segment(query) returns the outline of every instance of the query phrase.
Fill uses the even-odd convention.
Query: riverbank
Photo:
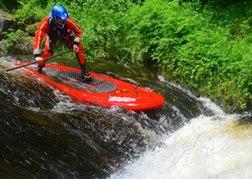
[[[251,37],[252,33],[251,26],[252,22],[250,10],[252,6],[252,2],[235,3],[227,7],[224,7],[217,4],[203,4],[174,0],[169,2],[162,0],[148,0],[136,3],[124,2],[120,4],[104,1],[101,6],[101,2],[89,3],[82,4],[78,3],[67,4],[62,0],[61,3],[66,6],[69,11],[70,16],[76,20],[83,28],[84,34],[82,41],[85,47],[85,54],[88,61],[97,61],[108,60],[115,63],[130,63],[157,67],[168,79],[184,85],[196,92],[200,95],[209,97],[220,105],[226,112],[245,111],[251,111],[252,107],[251,103],[252,97],[252,60],[251,62],[252,52]],[[16,41],[24,38],[28,38],[22,42],[26,42],[33,35],[39,21],[44,15],[49,13],[53,2],[37,4],[34,0],[22,5],[15,12],[16,24],[8,32],[6,39],[11,50],[11,44],[17,44]]]

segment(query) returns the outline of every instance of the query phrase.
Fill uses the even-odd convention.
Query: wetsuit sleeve
[[[75,32],[76,36],[74,39],[74,43],[78,43],[76,44],[80,43],[81,38],[82,34],[82,31],[80,27],[73,19],[69,18],[66,20],[68,27],[69,28],[71,29]]]
[[[42,42],[43,39],[45,35],[48,31],[49,27],[48,19],[46,16],[39,24],[38,28],[37,29],[36,34],[34,38],[33,50],[33,54],[34,56],[41,55],[40,49]]]

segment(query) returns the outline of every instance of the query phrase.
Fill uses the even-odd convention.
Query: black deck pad
[[[80,73],[73,71],[66,71],[48,67],[42,68],[46,75],[50,76],[53,80],[59,83],[66,83],[71,87],[80,90],[85,90],[89,92],[93,92],[102,93],[112,92],[116,90],[117,89],[116,85],[112,82],[110,81],[106,81],[101,78],[92,77],[92,81],[88,83],[84,83],[80,81]]]

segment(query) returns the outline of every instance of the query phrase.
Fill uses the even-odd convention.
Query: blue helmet
[[[65,20],[69,18],[69,16],[67,10],[61,5],[57,5],[53,6],[53,7],[51,11],[52,18],[55,23],[59,28],[63,29],[65,25]]]

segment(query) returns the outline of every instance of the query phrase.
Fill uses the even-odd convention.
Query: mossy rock
[[[37,27],[38,26],[35,22],[35,24],[27,25],[25,29],[25,31],[29,34],[27,35],[34,36],[35,36],[35,31],[36,33]]]
[[[1,10],[0,11],[0,39],[1,41],[3,37],[2,34],[4,32],[5,32],[15,23],[15,19],[14,15],[11,15]]]
[[[8,52],[9,54],[22,55],[30,55],[32,54],[33,46],[33,37],[26,37],[18,39],[13,48],[11,50],[10,48]]]

